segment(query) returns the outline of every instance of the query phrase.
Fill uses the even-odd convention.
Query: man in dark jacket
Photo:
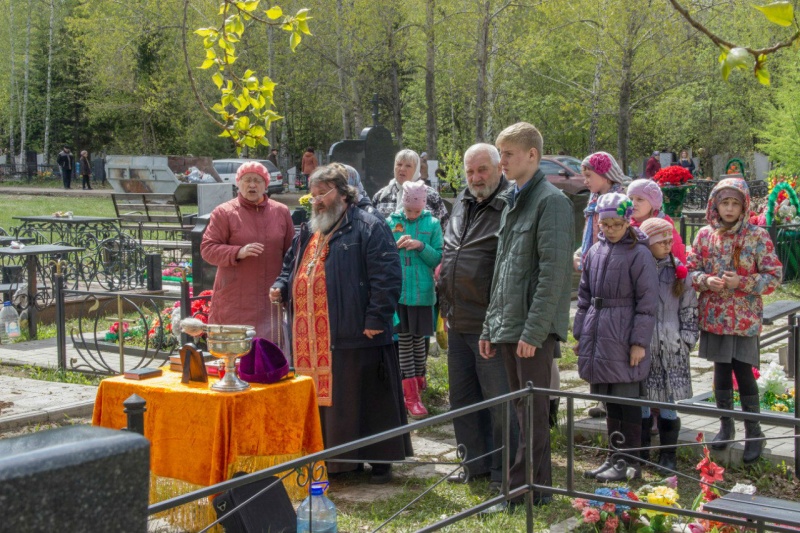
[[[465,153],[464,159],[467,187],[457,198],[445,232],[441,270],[437,286],[441,312],[448,326],[448,369],[450,408],[457,409],[510,393],[504,361],[500,358],[483,359],[479,353],[479,338],[488,305],[497,248],[497,237],[501,214],[506,205],[500,195],[509,185],[501,172],[499,151],[492,145],[482,143],[471,146]],[[502,455],[498,453],[473,462],[474,458],[483,456],[502,445],[502,406],[462,416],[453,420],[457,444],[466,446],[466,472],[450,476],[449,481],[461,482],[484,476],[491,476],[491,484],[498,489],[502,480]],[[515,455],[517,424],[513,424],[509,456]]]
[[[508,204],[501,217],[497,256],[491,290],[491,298],[479,343],[481,356],[488,359],[498,352],[504,361],[512,390],[523,389],[529,381],[536,387],[549,389],[554,355],[558,341],[566,341],[569,319],[571,264],[574,230],[572,206],[566,196],[549,182],[539,167],[543,145],[541,134],[533,125],[522,122],[506,128],[496,140],[505,177],[516,183],[502,194]],[[525,419],[525,402],[517,401],[516,410],[521,436],[529,423],[533,435],[532,465],[534,484],[552,486],[549,428],[549,398],[538,394],[533,401],[533,421]],[[512,488],[525,485],[526,444],[523,437],[519,442],[509,481]],[[534,491],[533,498],[536,505],[548,503],[552,498],[546,493]]]
[[[272,303],[289,302],[292,332],[292,349],[296,373],[312,376],[316,385],[324,443],[328,448],[395,428],[407,423],[399,372],[399,363],[392,339],[393,318],[402,286],[402,274],[398,251],[386,222],[356,207],[356,191],[347,185],[348,173],[343,165],[335,163],[316,169],[309,181],[313,210],[311,223],[304,224],[285,257],[282,271],[270,291]],[[384,441],[338,457],[342,459],[397,461],[413,454],[409,434]],[[376,464],[373,465],[371,483],[385,483],[391,480],[391,464]],[[328,475],[355,470],[359,464],[329,462]]]
[[[71,179],[74,167],[74,157],[67,146],[64,146],[62,150],[57,157],[57,163],[61,172],[63,185],[65,189],[71,189]]]

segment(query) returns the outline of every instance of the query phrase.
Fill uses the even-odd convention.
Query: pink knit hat
[[[423,181],[408,181],[403,184],[404,195],[403,193],[403,206],[412,209],[424,209],[427,201],[427,187]]]
[[[649,244],[652,245],[673,238],[673,225],[666,220],[658,217],[651,217],[641,224],[639,229],[649,237]]]
[[[645,199],[651,206],[654,211],[660,211],[663,203],[663,195],[661,190],[657,183],[650,179],[638,179],[633,181],[628,185],[627,192],[627,197],[638,196]]]
[[[270,180],[270,174],[266,167],[256,161],[248,161],[239,167],[236,174],[236,182],[239,182],[242,176],[249,173],[254,173],[262,177],[265,183],[265,186],[269,186]]]

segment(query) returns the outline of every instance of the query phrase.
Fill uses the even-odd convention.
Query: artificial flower
[[[575,498],[572,503],[572,507],[577,510],[582,511],[587,507],[589,506],[589,501],[583,498]]]
[[[688,274],[688,270],[685,266],[681,265],[677,265],[675,269],[677,279],[682,280],[686,278]]]
[[[604,533],[615,533],[619,525],[619,519],[615,516],[611,516],[607,518],[602,531]]]
[[[592,524],[598,522],[601,518],[599,509],[592,507],[588,507],[583,510],[582,515],[584,522]]]
[[[615,504],[607,502],[603,504],[601,508],[602,510],[610,513],[614,513],[615,511]]]
[[[668,187],[678,187],[684,185],[694,177],[688,169],[678,165],[672,165],[674,166],[665,167],[657,172],[653,179],[661,188]]]
[[[756,488],[754,485],[741,483],[737,483],[729,492],[751,495],[755,494]]]
[[[664,485],[672,489],[677,489],[678,484],[678,480],[677,475],[675,475],[664,479]]]
[[[600,153],[595,153],[590,157],[589,162],[592,167],[597,174],[605,175],[611,168],[612,164],[610,158],[606,154]]]
[[[647,501],[652,504],[673,507],[679,498],[678,494],[674,489],[664,486],[660,486],[655,488],[652,492],[646,495]]]
[[[700,471],[700,475],[703,482],[710,484],[722,481],[725,469],[714,462],[712,462],[707,454],[697,465],[696,469]]]

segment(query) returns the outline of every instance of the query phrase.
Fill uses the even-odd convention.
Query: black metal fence
[[[49,178],[60,180],[60,174],[57,164],[46,165],[32,164],[34,163],[21,164],[9,163],[7,164],[0,164],[0,182],[5,181],[22,181],[31,182],[34,178],[51,179]]]
[[[529,383],[525,389],[352,442],[338,446],[263,470],[153,504],[148,511],[151,516],[239,487],[263,480],[275,474],[281,481],[294,474],[300,487],[323,478],[325,471],[324,462],[336,461],[336,456],[367,446],[423,429],[449,422],[458,417],[494,406],[503,406],[503,444],[490,453],[502,453],[503,475],[500,494],[453,515],[441,518],[417,531],[424,532],[435,531],[474,516],[498,504],[523,497],[526,516],[526,531],[534,531],[534,508],[533,491],[572,498],[583,498],[675,515],[691,519],[704,519],[747,528],[786,532],[796,531],[800,524],[800,514],[788,512],[779,524],[771,523],[763,514],[750,512],[746,509],[729,515],[665,506],[584,492],[575,487],[575,449],[605,450],[615,462],[638,461],[638,452],[645,450],[660,450],[662,446],[625,448],[622,436],[616,432],[607,448],[576,444],[575,436],[575,400],[608,401],[629,405],[675,410],[681,413],[716,418],[721,414],[716,407],[665,403],[563,391],[535,388]],[[533,401],[536,396],[566,398],[566,476],[551,487],[534,484],[530,473],[526,485],[511,488],[508,483],[510,420],[514,416],[513,402],[524,401],[528,420],[532,420]],[[767,425],[794,428],[794,435],[759,439],[764,440],[792,439],[795,444],[795,472],[800,475],[800,462],[797,445],[800,435],[800,419],[796,412],[794,417],[764,413],[757,414],[732,411],[729,416],[737,420],[757,420]],[[483,459],[478,457],[465,462],[466,451],[463,446],[458,449],[458,462],[435,464],[452,466],[452,470],[395,512],[371,531],[380,530],[431,492],[451,475],[469,466],[470,461]],[[716,489],[724,496],[730,492],[727,488],[706,483],[692,475],[676,471],[675,475]],[[229,516],[241,510],[258,495],[227,512],[216,521],[205,526],[201,531],[206,531]],[[533,450],[533,434],[528,423],[524,433],[528,451]],[[526,472],[532,472],[534,466],[532,452],[526,455]],[[677,445],[683,448],[696,448],[704,444],[695,442]],[[143,427],[136,417],[129,423],[136,427]],[[276,486],[277,482],[262,489],[262,493]],[[395,464],[425,464],[417,462],[400,462]],[[740,439],[729,443],[748,441]]]

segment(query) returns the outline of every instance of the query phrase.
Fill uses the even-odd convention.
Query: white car
[[[235,183],[236,174],[240,166],[249,161],[255,161],[265,166],[270,174],[270,183],[268,187],[268,194],[279,194],[283,192],[283,176],[279,169],[269,160],[241,159],[221,159],[213,161],[213,165],[223,182]]]

